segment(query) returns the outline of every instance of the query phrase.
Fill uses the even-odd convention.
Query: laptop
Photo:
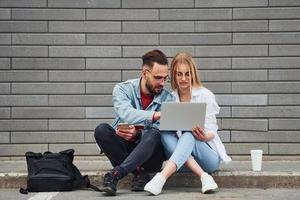
[[[194,125],[199,125],[204,128],[206,109],[206,103],[195,103],[175,102],[163,102],[161,108],[160,129],[161,130],[178,131],[176,130],[186,131],[190,131]]]

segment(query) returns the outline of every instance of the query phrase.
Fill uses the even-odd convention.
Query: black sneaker
[[[150,180],[150,176],[147,172],[143,170],[144,171],[142,171],[137,175],[135,175],[132,181],[131,190],[134,191],[138,192],[139,191],[144,191],[144,187]]]
[[[103,183],[103,187],[101,189],[102,191],[107,193],[108,195],[112,196],[116,196],[117,188],[118,178],[115,176],[113,176],[112,172],[109,172],[104,175]]]

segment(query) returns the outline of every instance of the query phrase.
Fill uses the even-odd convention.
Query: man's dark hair
[[[159,50],[155,49],[155,50],[150,51],[145,54],[142,58],[143,62],[143,66],[145,65],[151,68],[152,68],[155,62],[161,65],[168,65],[168,61],[167,57],[164,53]]]

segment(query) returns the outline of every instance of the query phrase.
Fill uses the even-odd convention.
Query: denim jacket
[[[113,90],[113,103],[114,109],[116,116],[116,118],[112,125],[115,129],[118,123],[122,122],[126,122],[130,124],[134,124],[141,125],[145,126],[145,128],[152,126],[159,129],[160,121],[152,122],[152,118],[155,111],[160,111],[162,102],[167,101],[174,101],[175,98],[168,90],[164,89],[162,91],[159,95],[155,95],[153,100],[148,107],[144,111],[142,108],[140,89],[140,83],[141,79],[132,79],[116,84]]]

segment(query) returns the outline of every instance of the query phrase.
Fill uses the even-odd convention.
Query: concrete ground
[[[220,188],[217,192],[210,194],[201,194],[199,188],[185,188],[181,187],[179,188],[170,188],[164,189],[162,193],[158,196],[152,196],[145,192],[132,192],[128,190],[123,189],[118,191],[118,195],[114,197],[107,196],[102,193],[91,191],[80,190],[80,191],[65,192],[43,193],[31,193],[27,195],[20,194],[17,189],[0,189],[0,200],[7,200],[72,200],[79,199],[90,200],[99,199],[103,200],[107,199],[130,200],[134,199],[136,200],[140,199],[147,200],[147,199],[152,200],[158,199],[165,200],[181,200],[186,199],[191,200],[196,199],[207,200],[211,199],[216,200],[261,200],[296,200],[300,199],[300,189],[257,189],[235,188]]]

